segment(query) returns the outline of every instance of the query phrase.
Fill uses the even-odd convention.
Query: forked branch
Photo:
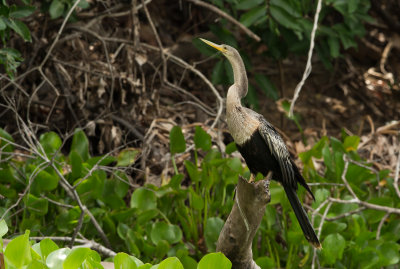
[[[266,206],[270,201],[269,183],[272,173],[269,173],[265,179],[261,181],[250,183],[246,181],[243,177],[239,176],[239,180],[237,185],[235,202],[231,211],[220,234],[217,244],[217,251],[221,251],[232,263],[232,268],[242,269],[243,268],[259,268],[257,264],[254,262],[252,252],[252,242],[263,217],[265,212]]]

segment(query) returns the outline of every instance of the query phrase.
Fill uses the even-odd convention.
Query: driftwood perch
[[[217,251],[224,253],[227,258],[232,262],[232,268],[237,269],[244,269],[261,268],[253,261],[252,248],[252,242],[264,214],[266,206],[270,201],[269,184],[271,173],[264,180],[250,183],[246,181],[243,177],[239,176],[239,180],[237,185],[235,202],[226,222],[220,234],[217,244]]]

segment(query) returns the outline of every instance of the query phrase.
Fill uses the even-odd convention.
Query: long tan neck
[[[233,70],[234,76],[234,82],[233,86],[237,86],[234,88],[236,89],[238,98],[240,99],[244,98],[247,94],[248,90],[248,81],[245,67],[242,59],[239,53],[238,53],[235,49],[233,57],[227,56],[227,57],[231,64]],[[230,89],[231,90],[232,86]]]
[[[241,105],[241,99],[238,93],[237,85],[234,84],[229,88],[227,98],[226,108],[227,120],[228,128],[234,140],[237,144],[242,145],[249,140],[258,127],[260,123],[253,117],[255,115],[249,114],[248,109]]]
[[[248,89],[248,81],[246,72],[245,67],[243,61],[238,52],[235,49],[232,56],[226,56],[231,64],[233,70],[234,76],[234,83],[229,89],[227,95],[227,108],[235,106],[241,107],[241,99],[247,95]]]
[[[241,102],[241,98],[238,93],[237,85],[233,84],[228,90],[226,102],[227,113],[234,112],[236,106],[237,107],[242,107]]]
[[[235,55],[231,56],[226,56],[231,63],[234,75],[234,83],[229,89],[227,95],[227,102],[226,106],[227,112],[227,121],[230,132],[234,139],[237,144],[242,145],[248,140],[250,139],[252,135],[258,127],[259,123],[253,116],[249,114],[248,110],[241,105],[241,99],[245,97],[247,93],[248,89],[248,81],[246,72],[244,64],[238,52],[234,50]]]

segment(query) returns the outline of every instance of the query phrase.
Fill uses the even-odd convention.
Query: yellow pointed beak
[[[201,38],[199,39],[204,42],[208,45],[222,52],[222,53],[226,53],[228,51],[225,49],[220,45],[214,43],[205,39]]]

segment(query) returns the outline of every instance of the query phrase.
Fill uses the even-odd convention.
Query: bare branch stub
[[[243,177],[239,176],[239,180],[237,185],[236,194],[237,198],[221,232],[217,244],[217,251],[221,251],[232,263],[232,268],[259,268],[253,260],[252,249],[252,242],[264,215],[266,206],[270,200],[269,184],[270,176],[263,180],[251,183],[247,182]]]

